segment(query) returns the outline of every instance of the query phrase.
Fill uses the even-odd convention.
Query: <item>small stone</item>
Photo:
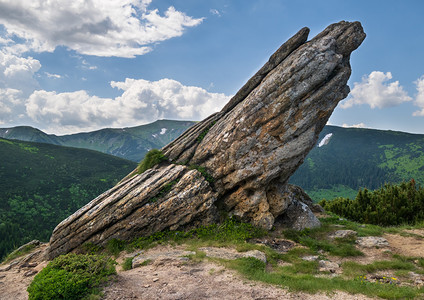
[[[389,247],[389,243],[388,243],[387,239],[386,239],[382,237],[369,236],[365,237],[359,237],[356,242],[359,245],[366,248],[381,247]]]
[[[301,258],[303,259],[301,260],[310,261],[317,261],[319,257],[320,256],[305,256]]]
[[[10,265],[0,268],[0,272],[5,272],[10,270],[11,269],[11,265]]]
[[[252,257],[262,261],[266,263],[266,254],[258,250],[252,250],[244,253],[240,253],[232,249],[221,248],[213,247],[202,247],[204,248],[199,248],[199,250],[205,252],[207,257],[222,258],[220,259],[234,260],[238,258],[243,258]]]
[[[337,231],[329,235],[330,240],[331,239],[342,238],[355,237],[357,236],[357,232],[352,230],[337,230]]]
[[[32,276],[38,273],[38,271],[34,270],[30,270],[24,273],[25,278],[26,277]]]
[[[155,277],[157,278],[153,278],[152,281],[155,282],[159,281],[159,278]]]
[[[334,273],[338,270],[340,266],[336,263],[330,261],[320,260],[319,263],[319,271],[322,272],[327,272]]]
[[[146,284],[145,286],[144,284],[144,288],[149,288],[150,286],[150,284]]]

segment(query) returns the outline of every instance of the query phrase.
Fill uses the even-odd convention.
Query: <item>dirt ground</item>
[[[362,295],[352,295],[342,292],[338,292],[331,294],[322,294],[293,293],[281,287],[249,281],[244,279],[234,271],[225,269],[224,267],[206,260],[198,262],[176,260],[172,259],[159,259],[148,265],[125,271],[118,267],[118,275],[104,287],[104,300],[137,299],[221,299],[312,299],[316,300],[325,299],[370,299]],[[26,289],[34,277],[47,263],[42,258],[42,253],[47,245],[42,245],[33,251],[38,253],[30,258],[21,258],[8,270],[9,264],[0,265],[0,300],[21,300],[28,299]],[[390,259],[390,252],[408,256],[424,257],[424,230],[405,230],[403,234],[384,234],[390,245],[386,248],[361,248],[365,255],[352,259],[360,263],[366,264],[378,260]],[[168,246],[158,246],[144,254],[164,252],[176,248]],[[351,259],[342,259],[334,257],[329,259],[338,263]],[[120,257],[118,261],[123,262],[124,257]],[[178,249],[184,249],[180,245]]]
[[[147,300],[160,299],[167,300],[206,299],[217,300],[228,299],[251,300],[281,299],[370,299],[361,295],[350,295],[345,293],[339,292],[327,295],[323,294],[317,294],[313,295],[302,293],[291,293],[283,288],[250,281],[242,279],[236,272],[227,270],[221,266],[208,262],[202,262],[194,264],[186,264],[179,262],[171,264],[159,262],[146,266],[119,273],[116,280],[107,286],[104,290],[106,300],[143,299]]]

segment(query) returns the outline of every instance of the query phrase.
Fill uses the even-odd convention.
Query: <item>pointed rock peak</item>
[[[269,60],[236,94],[223,109],[191,127],[176,140],[163,148],[161,153],[168,159],[140,174],[133,173],[113,188],[98,197],[59,224],[55,229],[50,240],[49,258],[72,251],[85,243],[104,244],[112,238],[130,239],[164,230],[180,230],[216,222],[221,212],[270,230],[277,218],[289,218],[290,210],[298,206],[297,212],[306,212],[309,221],[298,226],[318,226],[317,221],[312,218],[311,210],[315,209],[309,197],[299,188],[288,184],[288,179],[302,163],[307,154],[316,144],[320,133],[339,101],[346,97],[349,92],[347,84],[351,71],[349,61],[351,52],[359,46],[366,36],[359,22],[342,22],[330,26],[307,43],[309,28],[302,29],[278,49]],[[297,224],[297,219],[290,222]]]

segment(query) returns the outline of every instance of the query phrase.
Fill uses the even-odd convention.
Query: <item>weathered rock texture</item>
[[[350,55],[363,41],[365,34],[359,22],[341,22],[330,26],[307,43],[309,28],[302,29],[278,49],[264,66],[249,80],[221,111],[190,128],[180,138],[161,149],[170,162],[155,167],[139,175],[129,176],[116,186],[82,208],[57,226],[50,240],[50,258],[71,251],[86,242],[101,244],[112,238],[128,239],[137,235],[147,235],[165,229],[182,229],[216,221],[219,210],[266,228],[271,228],[278,217],[283,216],[295,201],[302,201],[298,189],[287,184],[289,178],[301,164],[307,154],[317,142],[318,136],[339,101],[347,96],[349,88],[346,84],[351,72],[349,61]],[[207,182],[200,172],[188,167],[193,165],[202,166],[214,179],[213,183]]]

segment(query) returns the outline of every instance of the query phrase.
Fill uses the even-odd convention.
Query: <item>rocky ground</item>
[[[216,261],[207,259],[188,259],[188,255],[192,254],[185,245],[160,245],[146,251],[140,251],[132,253],[123,252],[117,260],[120,264],[128,257],[133,257],[133,270],[123,271],[121,265],[117,267],[118,273],[116,277],[105,286],[103,299],[113,300],[122,299],[369,299],[365,296],[348,294],[344,292],[310,294],[301,292],[290,292],[286,288],[247,280],[235,271],[227,269]],[[385,234],[381,237],[362,239],[358,239],[357,247],[366,255],[352,258],[342,258],[327,256],[328,261],[320,262],[321,271],[328,271],[335,276],[341,272],[340,264],[348,260],[363,264],[368,264],[378,260],[390,260],[393,253],[407,256],[424,257],[424,229],[413,229],[394,234]],[[34,277],[48,262],[42,260],[45,244],[38,247],[29,254],[6,264],[0,265],[0,299],[28,299],[26,289]],[[266,257],[256,250],[239,254],[235,249],[208,247],[200,249],[208,257],[214,257],[228,259],[234,259],[241,256],[252,256],[263,261]],[[423,286],[423,276],[418,274],[411,274],[411,282],[417,286]],[[279,246],[289,248],[296,245],[288,242]],[[311,256],[303,258],[313,260],[319,258]],[[385,272],[384,276],[395,276],[389,272]],[[350,234],[341,230],[340,234]],[[378,279],[378,274],[372,275]],[[148,264],[141,264],[147,260]]]

